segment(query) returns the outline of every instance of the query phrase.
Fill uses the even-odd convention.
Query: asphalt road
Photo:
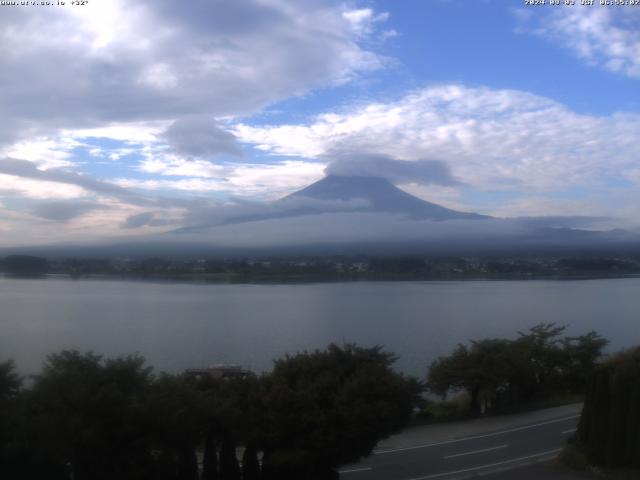
[[[579,416],[574,414],[496,431],[491,431],[466,437],[423,444],[416,444],[397,448],[381,449],[360,463],[344,467],[340,472],[340,478],[344,480],[428,480],[433,479],[450,480],[482,475],[500,471],[554,458],[565,443],[569,435],[575,431]]]

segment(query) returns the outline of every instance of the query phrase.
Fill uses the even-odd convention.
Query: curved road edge
[[[502,471],[551,460],[558,454],[569,435],[574,432],[582,409],[582,403],[561,406],[516,414],[481,418],[468,421],[413,427],[407,429],[381,442],[371,456],[356,464],[343,467],[340,471],[341,478],[352,480],[425,480],[436,479],[449,480]]]

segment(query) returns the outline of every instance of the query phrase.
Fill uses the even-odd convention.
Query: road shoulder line
[[[463,456],[492,451],[509,447],[507,446],[509,445],[505,444],[504,445],[500,445],[495,447],[491,447],[477,450],[450,455],[442,457],[445,459],[448,459],[455,458]]]
[[[472,467],[455,471],[438,473],[419,477],[415,477],[407,480],[426,480],[464,473],[480,470],[517,462],[550,455],[557,453],[563,449],[556,449],[516,458],[475,467]]]
[[[373,452],[373,455],[379,455],[418,449],[461,442],[466,441],[495,436],[507,433],[515,432],[561,422],[573,419],[580,418],[579,414],[538,423],[504,430],[485,434],[474,435],[466,437],[439,442],[412,446],[386,450],[378,450]]]

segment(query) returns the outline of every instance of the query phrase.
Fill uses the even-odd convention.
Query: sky
[[[0,5],[0,79],[0,118],[0,245],[31,245],[61,242],[87,242],[161,233],[185,227],[197,211],[276,200],[324,177],[325,173],[381,176],[418,197],[450,208],[500,217],[579,215],[609,217],[611,226],[638,228],[640,219],[640,6],[564,5],[526,5],[524,0],[413,0],[391,1],[273,0],[228,0],[154,1],[89,0],[83,5],[54,1],[49,5]]]

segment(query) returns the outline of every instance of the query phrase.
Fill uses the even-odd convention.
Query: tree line
[[[539,278],[553,276],[621,276],[640,272],[640,263],[636,255],[627,258],[597,257],[586,255],[573,258],[531,258],[527,256],[464,258],[452,256],[435,257],[383,255],[378,256],[342,255],[331,257],[302,256],[298,257],[214,258],[158,258],[150,257],[130,259],[102,258],[80,258],[48,259],[26,255],[10,255],[0,261],[0,271],[10,276],[41,276],[51,273],[68,275],[74,278],[93,275],[107,275],[164,278],[178,278],[205,281],[245,282],[249,280],[269,282],[285,278],[291,281],[385,279],[389,280],[410,279],[499,278]]]
[[[564,335],[567,326],[559,326],[553,323],[541,323],[518,335],[516,339],[489,338],[458,345],[450,355],[437,358],[430,366],[426,385],[430,392],[444,397],[461,392],[468,394],[470,413],[477,414],[492,409],[504,409],[547,397],[570,393],[584,393],[588,379],[592,374],[608,342],[594,331],[574,337]]]
[[[607,341],[594,332],[574,337],[564,335],[565,327],[543,322],[511,339],[486,339],[458,345],[450,355],[437,358],[429,367],[425,383],[392,371],[395,356],[379,347],[364,348],[353,345],[330,345],[324,350],[287,355],[275,361],[270,373],[224,378],[202,375],[156,373],[140,356],[106,358],[90,353],[64,351],[48,356],[40,373],[27,382],[18,375],[12,362],[0,363],[0,476],[13,479],[86,480],[318,480],[338,478],[337,469],[370,454],[377,442],[406,426],[419,406],[424,404],[424,391],[443,396],[465,393],[469,400],[469,414],[476,415],[490,410],[507,408],[560,393],[585,391],[589,378],[600,378],[598,385],[610,385],[598,363]],[[616,377],[619,390],[628,377]],[[605,438],[596,434],[585,433],[585,438]]]
[[[275,361],[273,371],[259,376],[250,373],[240,378],[193,377],[188,375],[155,374],[142,357],[130,356],[107,359],[91,353],[64,351],[48,356],[41,371],[27,388],[11,362],[0,363],[0,477],[13,479],[86,480],[183,480],[323,479],[338,478],[337,468],[369,454],[378,441],[405,426],[409,421],[420,390],[419,382],[391,370],[395,357],[380,347],[362,348],[352,345],[330,345],[327,349],[284,357]]]

